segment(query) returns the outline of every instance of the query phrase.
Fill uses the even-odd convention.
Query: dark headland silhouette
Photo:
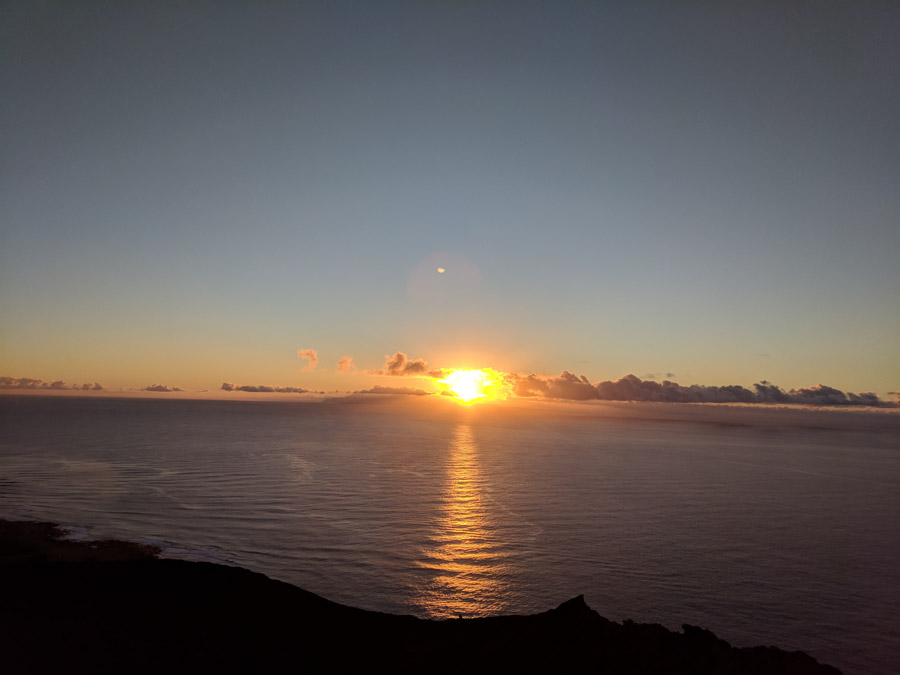
[[[158,558],[152,548],[124,541],[78,542],[59,540],[62,530],[50,523],[0,521],[0,656],[6,673],[323,672],[384,669],[391,671],[454,672],[743,673],[840,673],[801,652],[787,652],[774,647],[735,648],[703,628],[685,625],[682,632],[672,632],[659,625],[610,622],[588,607],[580,595],[552,610],[534,615],[434,621],[362,610],[337,604],[294,586],[236,567]]]

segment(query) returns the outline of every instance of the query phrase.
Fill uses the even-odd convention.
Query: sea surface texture
[[[849,673],[894,672],[900,661],[900,430],[894,413],[815,412],[774,411],[767,417],[724,423],[693,412],[682,419],[668,407],[643,407],[639,420],[628,407],[563,406],[553,414],[432,404],[422,401],[267,402],[0,396],[0,517],[50,520],[68,525],[76,536],[127,538],[160,543],[168,556],[236,564],[303,587],[335,601],[374,610],[439,618],[543,611],[583,592],[589,605],[610,619],[660,623],[674,630],[687,623],[704,626],[738,647],[765,644],[802,650]]]

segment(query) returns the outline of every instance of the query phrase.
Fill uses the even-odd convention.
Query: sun
[[[501,374],[491,368],[475,370],[453,370],[443,379],[437,382],[446,386],[445,394],[452,396],[460,402],[468,404],[473,402],[491,399],[502,398],[503,380]]]

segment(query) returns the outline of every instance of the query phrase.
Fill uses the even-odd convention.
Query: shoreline
[[[775,647],[735,648],[703,628],[686,625],[680,633],[658,625],[608,621],[586,605],[581,595],[538,615],[436,620],[367,611],[335,603],[302,589],[238,567],[158,558],[159,549],[145,544],[112,540],[88,541],[61,539],[66,531],[52,523],[0,520],[0,647],[12,672],[155,672],[164,671],[277,672],[386,666],[395,671],[522,670],[591,670],[614,673],[840,673],[838,669],[822,664],[803,652],[787,652]]]

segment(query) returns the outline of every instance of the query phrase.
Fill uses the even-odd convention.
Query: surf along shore
[[[774,647],[734,648],[705,629],[687,625],[679,633],[658,625],[608,621],[586,605],[581,595],[541,614],[437,621],[367,611],[335,603],[302,589],[237,567],[159,558],[154,547],[122,541],[73,541],[62,539],[66,531],[52,523],[0,521],[0,653],[7,673],[194,672],[315,672],[382,667],[401,672],[586,671],[609,673],[840,673],[801,652],[787,652]]]

